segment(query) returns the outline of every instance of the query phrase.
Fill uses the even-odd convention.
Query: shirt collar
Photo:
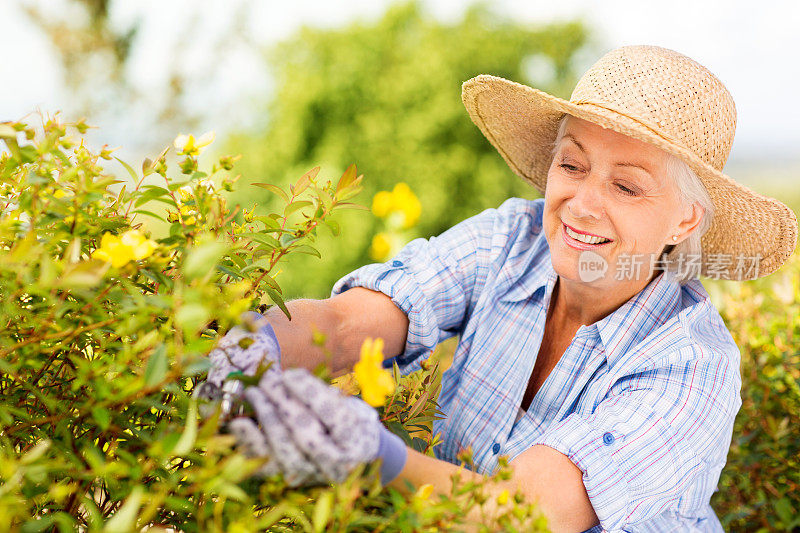
[[[640,342],[652,332],[679,312],[682,295],[681,287],[678,282],[662,273],[652,281],[642,290],[610,314],[593,324],[578,330],[598,334],[603,345],[609,366],[613,366],[628,350]],[[504,302],[516,302],[537,298],[545,306],[549,305],[549,299],[558,276],[553,268],[548,245],[543,236],[517,260],[525,264],[524,271],[515,279],[510,279],[508,288],[500,299]]]
[[[545,289],[541,296],[551,295],[557,276],[553,268],[548,247],[546,241],[542,235],[541,239],[537,239],[536,244],[528,249],[518,260],[525,265],[521,274],[515,279],[510,279],[508,287],[499,300],[505,302],[517,302],[529,299],[535,296],[539,297],[538,290]]]
[[[678,282],[662,273],[638,293],[613,312],[594,324],[601,339],[609,366],[614,366],[629,350],[678,313],[681,300],[681,288]]]

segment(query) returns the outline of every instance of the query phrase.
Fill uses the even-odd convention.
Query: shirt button
[[[495,442],[492,449],[493,453],[496,455],[498,454],[501,448],[501,445],[497,442]]]
[[[610,432],[606,432],[603,436],[603,443],[607,446],[608,446],[614,443],[615,439],[615,438]]]
[[[398,260],[394,260],[392,263],[392,266],[395,267],[399,267],[403,266],[403,264],[402,262]]]

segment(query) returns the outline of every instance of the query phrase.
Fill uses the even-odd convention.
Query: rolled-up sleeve
[[[410,364],[431,351],[443,340],[461,332],[487,279],[491,263],[497,254],[493,247],[499,236],[507,235],[520,214],[530,211],[530,202],[519,199],[510,199],[497,209],[489,209],[454,226],[437,237],[413,240],[402,249],[397,256],[384,263],[366,265],[343,277],[333,287],[332,294],[338,294],[356,286],[363,287],[384,293],[409,317],[409,328],[405,351],[395,359],[401,366]]]
[[[731,437],[733,421],[741,403],[737,386],[738,380],[729,358],[722,354],[659,369],[628,378],[634,385],[604,399],[590,415],[574,413],[549,428],[532,443],[546,445],[566,455],[583,473],[583,483],[604,531],[622,531],[653,518],[667,510],[692,516],[706,503],[716,488],[716,479],[724,464]],[[709,476],[714,482],[698,482],[701,472],[715,468],[717,476]]]

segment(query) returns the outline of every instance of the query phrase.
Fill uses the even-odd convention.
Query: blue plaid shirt
[[[357,285],[385,293],[410,318],[405,352],[395,358],[404,373],[413,372],[442,339],[460,336],[452,365],[444,374],[439,402],[447,418],[433,424],[443,441],[436,451],[437,457],[456,464],[458,451],[471,445],[478,472],[492,473],[501,454],[514,458],[533,445],[547,445],[568,456],[583,473],[583,481],[601,525],[590,531],[723,531],[710,505],[730,444],[734,419],[740,405],[740,354],[721,318],[698,279],[681,285],[662,274],[606,318],[579,330],[525,413],[519,409],[541,344],[549,300],[557,277],[551,264],[549,248],[542,231],[543,200],[508,199],[500,208],[486,210],[434,238],[413,240],[392,261],[362,267],[336,282],[334,295]]]

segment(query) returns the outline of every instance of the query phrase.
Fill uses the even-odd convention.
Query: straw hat
[[[566,113],[620,133],[652,144],[681,159],[695,171],[706,187],[715,209],[711,227],[702,238],[703,255],[701,273],[707,275],[711,260],[718,254],[727,254],[734,263],[737,257],[756,258],[758,278],[772,273],[784,263],[796,246],[798,228],[795,214],[783,203],[761,195],[736,182],[722,172],[734,138],[736,115],[733,99],[722,83],[708,70],[690,58],[671,50],[653,46],[626,46],[609,52],[593,65],[578,82],[568,102],[531,87],[490,75],[480,75],[465,82],[462,87],[462,99],[472,120],[500,153],[513,171],[543,193],[559,120]],[[725,279],[743,279],[744,271],[736,272],[731,265],[725,273],[713,272]]]

